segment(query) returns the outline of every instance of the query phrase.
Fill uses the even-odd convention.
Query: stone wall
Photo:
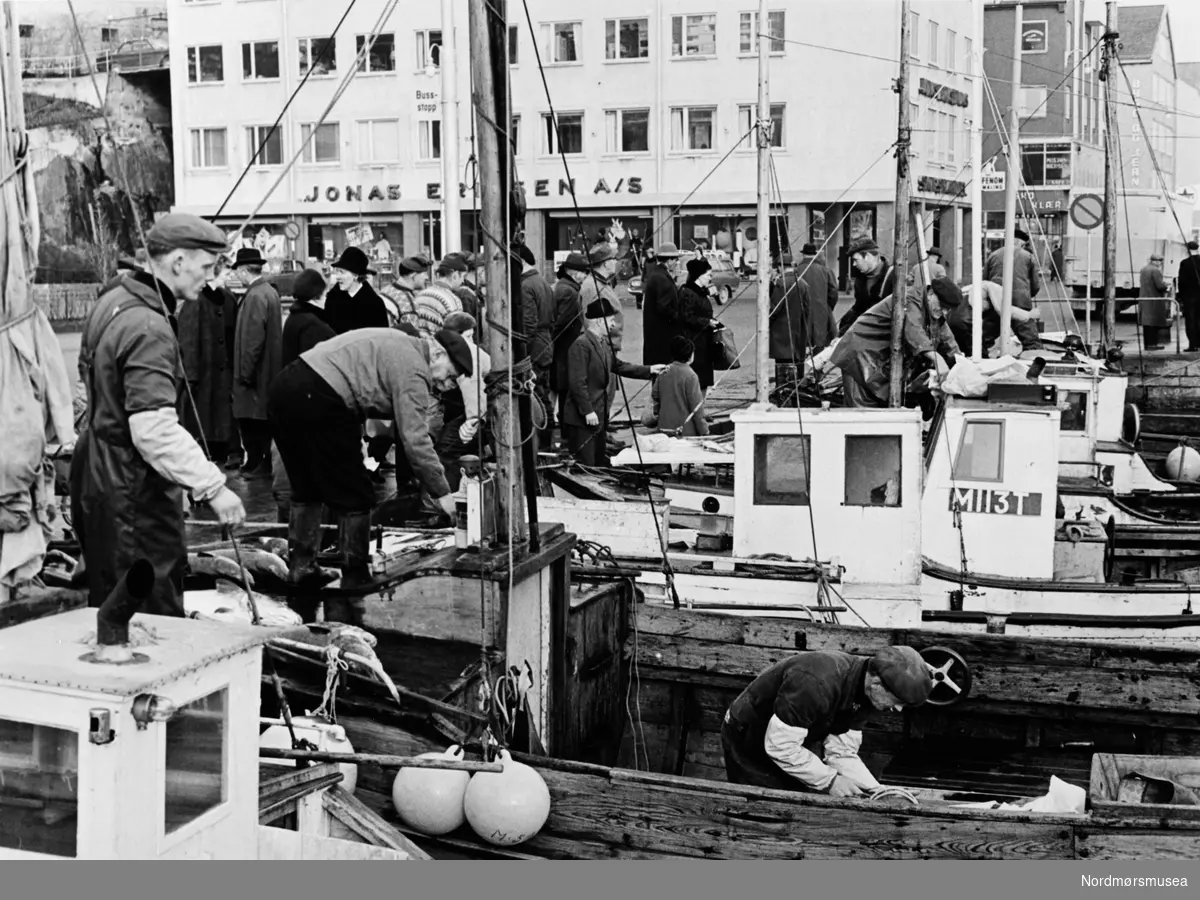
[[[1122,367],[1129,374],[1128,401],[1137,403],[1145,410],[1176,411],[1180,412],[1200,410],[1200,358],[1193,354],[1177,356],[1146,356],[1140,360],[1136,356],[1126,357]]]

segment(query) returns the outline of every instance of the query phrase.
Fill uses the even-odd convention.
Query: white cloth
[[[162,408],[133,414],[129,420],[130,432],[135,449],[151,467],[166,479],[191,491],[197,501],[204,502],[216,496],[225,485],[225,476],[221,469],[207,459],[194,438],[181,426],[175,408]]]
[[[783,770],[818,792],[827,790],[838,773],[836,769],[828,765],[803,745],[808,733],[807,729],[787,725],[774,714],[768,724],[764,738],[764,748],[769,757]]]
[[[824,742],[825,762],[839,774],[847,778],[864,790],[869,792],[878,789],[881,785],[874,777],[859,756],[862,740],[862,732],[852,730],[840,735],[829,735]]]
[[[460,438],[467,443],[475,434],[482,418],[486,412],[487,397],[485,380],[491,369],[490,357],[488,353],[473,343],[471,347],[474,356],[472,376],[460,375],[457,379],[457,384],[462,394],[465,412],[465,422],[459,433]]]

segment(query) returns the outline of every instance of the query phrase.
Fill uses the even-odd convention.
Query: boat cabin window
[[[226,801],[228,795],[227,772],[227,706],[227,689],[222,689],[181,707],[166,724],[165,797],[165,833],[170,834]]]
[[[845,446],[845,506],[859,506],[899,507],[901,503],[901,458],[902,438],[897,435],[872,435],[868,436],[847,436]]]
[[[809,482],[810,438],[806,435],[755,435],[754,505],[808,505],[810,501]]]
[[[4,719],[0,719],[0,810],[0,847],[72,859],[77,856],[79,739],[78,733],[49,726]]]
[[[1072,432],[1086,432],[1089,393],[1069,390],[1063,398],[1065,402],[1065,407],[1062,411],[1060,430]]]
[[[959,449],[954,467],[953,478],[957,480],[997,482],[1001,480],[1003,468],[1004,426],[1003,421],[969,420],[964,423]]]

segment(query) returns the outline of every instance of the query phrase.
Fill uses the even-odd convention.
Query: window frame
[[[416,141],[413,158],[414,165],[425,165],[441,163],[444,148],[442,122],[441,118],[420,118],[415,120],[416,126],[413,130]],[[426,136],[423,131],[427,133],[431,155],[433,154],[436,146],[436,154],[427,156],[421,154],[422,140]]]
[[[739,12],[738,24],[738,37],[739,57],[757,57],[758,49],[756,37],[761,29],[755,24],[759,14],[757,10]],[[783,27],[778,37],[771,36],[772,48],[769,52],[769,56],[776,57],[786,56],[786,26],[787,22],[786,9],[768,9],[768,29],[770,28],[771,18],[776,15],[783,16]],[[751,31],[750,35],[751,43],[750,49],[746,49],[742,42],[742,27],[747,16],[750,16]],[[774,49],[777,42],[779,49]]]
[[[603,63],[608,64],[648,63],[652,57],[653,38],[649,16],[626,16],[622,17],[607,18],[603,21],[605,26],[604,43],[605,48]],[[627,22],[645,22],[645,55],[633,57],[609,56],[608,29],[610,25],[614,25],[614,43],[615,51],[619,54],[621,44],[620,39],[620,33],[621,25]]]
[[[653,111],[651,107],[645,106],[604,108],[605,145],[604,156],[609,157],[645,157],[653,154],[653,146],[651,133],[652,115]],[[646,113],[646,140],[647,148],[643,150],[626,150],[619,146],[623,135],[625,114],[630,113]],[[617,147],[610,149],[608,144],[610,115],[615,117],[616,123],[616,139]]]
[[[668,107],[669,121],[669,130],[667,146],[669,154],[679,156],[688,156],[702,154],[715,154],[719,152],[719,105],[714,104],[706,104]],[[675,112],[680,109],[684,114],[682,133],[686,145],[691,126],[691,118],[693,110],[712,110],[712,146],[705,149],[677,148],[673,146],[675,132],[674,127]]]
[[[179,705],[178,709],[180,713],[200,702],[216,695],[222,695],[221,800],[172,828],[167,827],[168,800],[165,781],[171,724],[183,722],[187,716],[178,714],[171,720],[164,723],[158,738],[158,757],[161,761],[164,778],[157,786],[158,793],[157,804],[160,815],[157,833],[160,851],[180,844],[208,826],[226,816],[232,808],[233,742],[231,732],[233,719],[231,713],[235,707],[233,693],[230,685],[226,683],[212,688]]]
[[[510,139],[512,147],[513,159],[519,159],[523,154],[523,147],[522,143],[524,131],[522,114],[518,111],[511,114],[510,125]],[[515,139],[511,138],[515,132]]]
[[[774,123],[774,112],[777,108],[782,110],[780,117],[780,127],[772,129],[772,141],[779,135],[780,145],[772,144],[770,149],[787,152],[786,134],[787,126],[786,102],[771,102],[770,107]],[[738,103],[738,136],[747,133],[754,124],[757,117],[758,103]],[[758,151],[753,139],[743,143],[736,152],[741,153],[754,153]],[[749,110],[749,121],[743,129],[743,112]]]
[[[190,45],[185,48],[185,59],[188,69],[186,82],[189,86],[210,85],[224,85],[226,81],[225,77],[224,54],[224,44],[210,44]],[[218,50],[221,58],[220,66],[221,76],[218,80],[207,80],[202,77],[201,51],[214,48]],[[193,50],[195,54],[195,69],[197,77],[194,81],[191,77],[193,62],[192,58]]]
[[[671,16],[671,31],[670,35],[671,47],[669,59],[673,61],[704,60],[711,60],[719,57],[719,45],[717,41],[716,30],[718,19],[718,12],[706,12],[684,13]],[[687,53],[687,20],[711,18],[713,31],[712,40],[712,52],[707,54],[701,53],[691,54]],[[681,24],[680,31],[680,54],[675,54],[675,25],[678,20]]]
[[[297,51],[298,75],[301,79],[305,77],[314,78],[331,78],[337,76],[337,43],[336,38],[329,36],[324,37],[318,36],[297,38]],[[333,41],[332,64],[328,71],[319,73],[315,71],[309,74],[316,56],[313,51],[312,42],[319,41]],[[303,65],[302,59],[306,54],[308,58],[308,66]]]
[[[812,444],[810,435],[755,434],[753,450],[753,487],[752,506],[791,507],[810,507],[812,502]],[[767,470],[767,454],[769,443],[774,440],[798,441],[802,449],[802,458],[804,462],[804,482],[806,486],[803,491],[788,493],[770,491],[765,482],[765,474]]]
[[[956,30],[950,29],[946,29],[944,37],[943,67],[949,72],[956,72],[957,34]]]
[[[548,159],[555,159],[563,157],[582,157],[586,155],[587,147],[586,121],[585,110],[556,110],[554,114],[557,118],[557,127],[552,129],[548,127],[548,123],[551,118],[551,112],[541,112],[541,128],[543,139],[539,146],[539,156]],[[561,129],[561,119],[566,116],[578,116],[580,120],[581,149],[577,152],[564,152],[557,146]],[[550,141],[554,142],[555,146],[547,147]]]
[[[417,59],[416,72],[422,73],[431,66],[440,71],[441,65],[442,48],[444,44],[444,33],[440,27],[435,29],[415,29],[414,34],[416,55]],[[437,34],[439,37],[437,58],[437,62],[433,62],[429,59],[432,54],[433,46],[430,41],[430,35]],[[426,59],[423,63],[422,56]]]
[[[374,127],[376,123],[387,122],[396,124],[396,139],[393,158],[387,159],[364,158],[358,154],[357,162],[359,166],[365,166],[378,167],[401,162],[403,157],[400,146],[401,140],[401,125],[399,116],[382,116],[355,120],[355,136],[358,141],[360,155],[363,148],[374,148]],[[368,133],[366,141],[362,140],[362,134],[363,126],[367,126]]]
[[[954,457],[951,469],[951,481],[956,482],[965,482],[987,484],[994,484],[1003,483],[1006,440],[1006,423],[1004,419],[984,418],[965,418],[958,442],[958,447]],[[967,434],[973,425],[997,425],[1000,430],[997,474],[995,478],[983,478],[958,474]]]
[[[929,58],[927,64],[932,68],[942,68],[942,61],[939,57],[940,29],[939,23],[931,19],[927,19],[927,25],[929,52]]]
[[[219,125],[196,125],[188,127],[189,143],[189,170],[204,172],[224,171],[230,169],[229,127],[225,124]],[[201,165],[197,163],[195,151],[194,135],[198,133],[213,132],[219,132],[225,133],[225,162],[221,165]],[[203,150],[203,135],[201,141],[201,150]]]
[[[512,68],[519,66],[520,48],[520,25],[508,25],[508,41],[509,67]]]
[[[867,509],[898,509],[904,506],[903,475],[904,465],[904,449],[903,436],[899,434],[845,434],[844,446],[843,506],[847,507]],[[851,470],[850,449],[851,441],[887,441],[894,442],[896,449],[898,489],[896,503],[862,503],[852,502],[847,495],[850,480],[844,475]]]
[[[275,168],[284,165],[283,128],[269,125],[246,125],[243,130],[247,140],[247,165],[255,169]],[[254,153],[261,143],[263,130],[269,133],[273,132],[273,136],[278,140],[280,162],[269,162],[253,161],[260,154]],[[267,145],[263,147],[264,151]]]
[[[300,131],[300,142],[303,147],[298,165],[317,167],[336,167],[341,165],[342,142],[340,132],[340,121],[329,122],[320,123],[320,128],[332,127],[336,129],[337,138],[335,143],[338,152],[336,160],[317,160],[318,135],[314,134],[313,139],[305,146],[305,129],[317,127],[317,122],[305,122],[299,123]],[[306,159],[306,155],[311,157]]]
[[[543,45],[544,43],[543,66],[573,66],[584,65],[584,50],[583,19],[568,19],[547,20],[541,23]],[[571,60],[555,60],[554,55],[558,27],[568,25],[572,26],[576,29],[574,36],[575,58]]]
[[[909,45],[907,49],[909,59],[916,61],[920,61],[920,26],[921,18],[918,12],[910,10],[909,15],[909,24],[908,41]]]
[[[241,41],[242,64],[241,81],[245,83],[277,82],[281,80],[284,61],[280,52],[280,42],[277,38],[273,40],[251,41]],[[278,72],[275,76],[258,76],[257,71],[256,47],[269,44],[275,45],[276,61]],[[248,47],[250,51],[250,63],[253,71],[251,75],[246,73],[246,60],[245,55]]]
[[[1091,403],[1091,392],[1086,390],[1068,390],[1061,392],[1064,405],[1062,409],[1062,419],[1060,419],[1060,432],[1071,435],[1086,435],[1088,431],[1088,422]],[[1069,398],[1073,395],[1077,395],[1083,399],[1079,411],[1083,419],[1083,424],[1081,428],[1067,428],[1063,422],[1068,412],[1075,410],[1070,404]]]
[[[399,66],[397,54],[396,32],[390,32],[377,34],[369,52],[359,62],[358,57],[371,34],[355,34],[355,54],[357,74],[361,76],[375,76],[394,75],[398,72]],[[391,68],[377,69],[372,69],[370,64],[371,54],[381,46],[381,41],[386,38],[391,38]]]

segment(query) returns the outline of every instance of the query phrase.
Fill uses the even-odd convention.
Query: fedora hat
[[[232,266],[235,269],[244,265],[265,265],[266,261],[262,256],[260,251],[255,247],[245,247],[238,249],[235,260]]]
[[[357,276],[362,276],[375,273],[370,267],[367,255],[360,249],[350,245],[344,250],[336,261],[332,264],[332,268],[341,269]]]

